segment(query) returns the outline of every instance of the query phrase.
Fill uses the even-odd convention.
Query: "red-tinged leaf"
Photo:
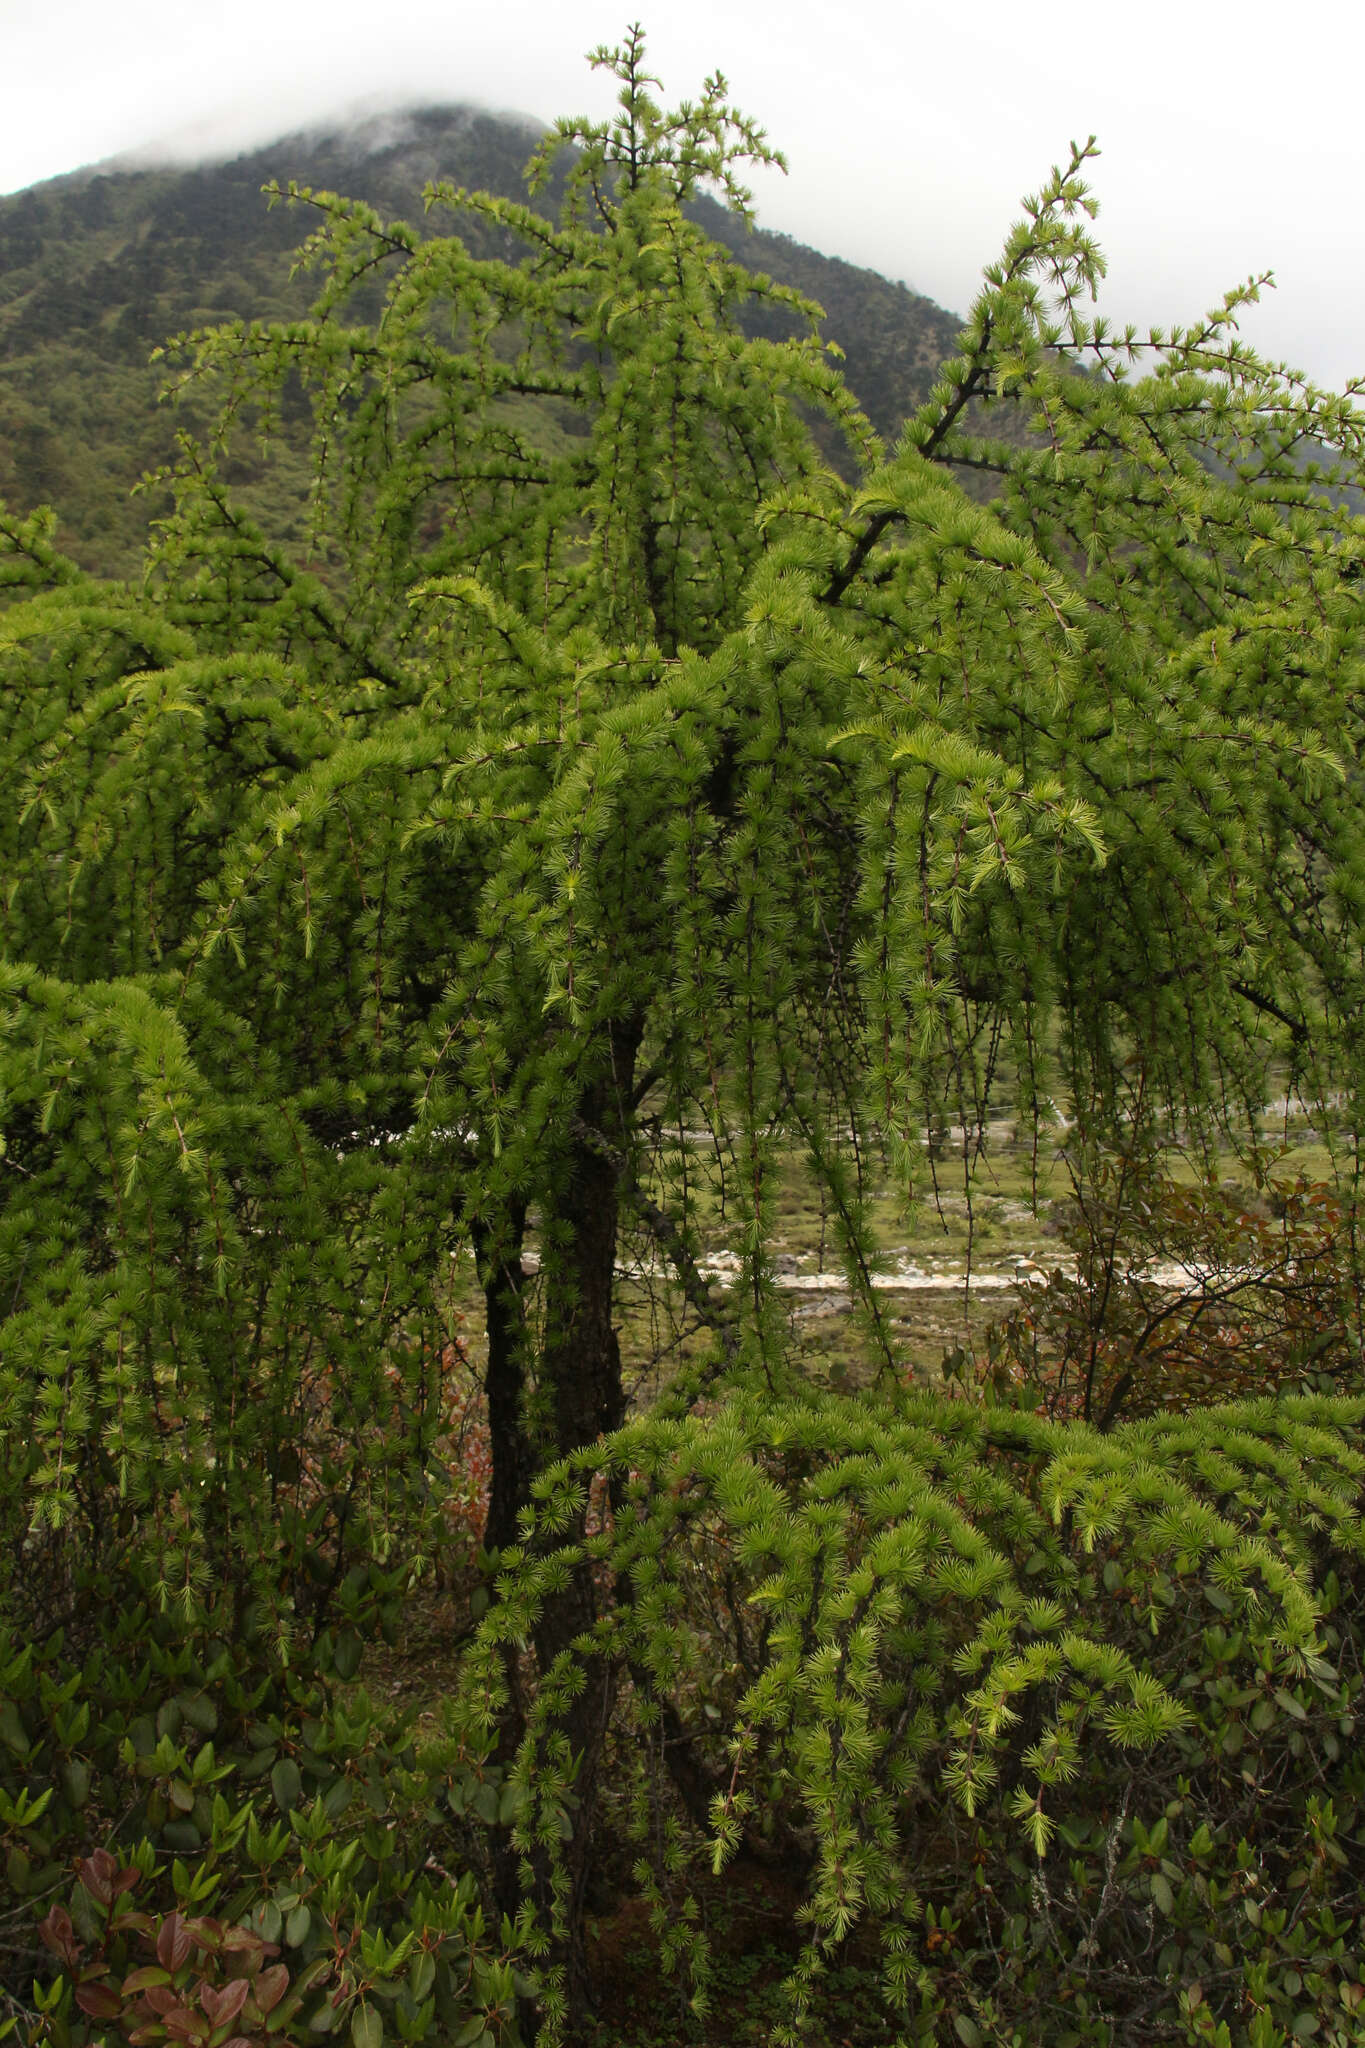
[[[231,2038],[223,2044],[223,2048],[257,2048],[257,2044],[249,2037],[238,2035]]]
[[[118,1871],[112,1882],[113,1895],[117,1897],[132,1890],[139,1882],[142,1873],[134,1865]]]
[[[122,1999],[109,1985],[95,1983],[79,1985],[75,1992],[75,2001],[86,2014],[96,2019],[105,2020],[117,2017],[122,2012]]]
[[[193,1940],[208,1953],[217,1954],[222,1948],[225,1931],[223,1923],[213,1917],[201,1916],[186,1921],[185,1925]]]
[[[146,1965],[135,1970],[124,1979],[122,1987],[123,1995],[127,1997],[142,1993],[152,1988],[168,1986],[172,1982],[169,1973],[163,1968],[153,1965]]]
[[[229,1926],[224,1932],[222,1938],[222,1948],[224,1953],[263,1954],[268,1946],[260,1935],[252,1930],[238,1926]]]
[[[143,2003],[159,2016],[163,2016],[179,2004],[179,1994],[170,1984],[160,1987],[151,1987],[143,1995]]]
[[[168,2034],[176,2040],[191,2042],[207,2040],[211,2032],[208,2022],[202,2014],[183,2004],[174,2007],[163,2016],[163,2024]]]
[[[255,2001],[262,2014],[268,2014],[279,2002],[289,1985],[289,1969],[284,1963],[278,1963],[262,1971],[256,1979],[253,1989]]]
[[[236,2019],[246,2001],[250,1987],[247,1978],[231,1980],[217,1991],[207,1984],[200,1989],[200,2001],[215,2028]]]
[[[46,1947],[64,1963],[71,1964],[77,1960],[80,1952],[70,1914],[63,1905],[56,1904],[49,1912],[40,1924],[39,1934]]]
[[[97,1850],[89,1859],[77,1859],[75,1867],[78,1879],[86,1893],[98,1903],[107,1907],[113,1899],[113,1879],[117,1871],[115,1860],[105,1850]]]
[[[163,1922],[157,1936],[156,1951],[158,1959],[162,1966],[173,1973],[181,1968],[188,1959],[193,1943],[188,1929],[179,1911],[173,1911]]]

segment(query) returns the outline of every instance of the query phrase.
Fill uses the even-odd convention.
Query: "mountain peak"
[[[304,124],[279,129],[263,126],[259,114],[244,133],[240,112],[227,113],[213,123],[200,122],[166,133],[88,168],[101,175],[173,168],[197,169],[289,152],[302,156],[341,154],[359,161],[439,136],[454,143],[484,122],[525,137],[528,153],[547,126],[535,116],[518,111],[487,108],[474,103],[422,103],[369,98],[351,102]]]

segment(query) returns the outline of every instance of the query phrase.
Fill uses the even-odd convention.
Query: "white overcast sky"
[[[961,313],[1019,208],[1073,138],[1097,132],[1103,153],[1093,172],[1110,275],[1103,303],[1117,318],[1164,324],[1195,318],[1252,271],[1274,270],[1279,289],[1242,322],[1255,345],[1333,386],[1365,371],[1365,124],[1359,89],[1365,62],[1365,3],[1301,0],[1289,8],[1259,0],[1149,0],[1141,7],[1057,6],[1053,0],[969,0],[918,6],[878,0],[637,0],[474,0],[129,0],[0,0],[0,191],[9,191],[115,153],[173,137],[179,154],[227,154],[366,105],[463,99],[540,116],[605,109],[609,87],[582,63],[589,46],[616,39],[637,12],[671,100],[690,95],[713,67],[791,160],[791,176],[758,182],[763,223],[895,276]]]

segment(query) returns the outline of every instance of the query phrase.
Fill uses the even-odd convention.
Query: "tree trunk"
[[[556,1192],[555,1217],[546,1216],[544,1330],[540,1358],[541,1387],[548,1406],[554,1455],[563,1456],[617,1428],[626,1417],[619,1340],[613,1323],[620,1181],[630,1150],[633,1076],[644,1021],[636,1016],[610,1029],[607,1070],[589,1082],[580,1095]],[[598,1777],[615,1694],[616,1674],[598,1661],[590,1661],[584,1685],[560,1723],[577,1763],[571,1838],[565,1845],[566,1919],[560,1947],[572,2024],[586,2016],[591,1997],[583,1930]],[[581,1568],[560,1596],[548,1603],[535,1630],[535,1650],[542,1675],[578,1635],[590,1630],[597,1611],[598,1589],[591,1569]]]
[[[512,1200],[496,1222],[475,1221],[472,1231],[479,1277],[484,1292],[487,1348],[485,1378],[490,1454],[490,1493],[483,1537],[484,1550],[497,1553],[516,1542],[519,1510],[527,1503],[536,1460],[526,1425],[527,1334],[525,1316],[525,1270],[521,1259],[526,1219],[525,1201]],[[497,1913],[514,1918],[521,1896],[520,1857],[505,1832],[495,1829],[489,1836],[490,1876]],[[508,1701],[491,1761],[505,1769],[513,1762],[525,1732],[525,1707],[515,1652],[508,1646],[503,1659]]]
[[[504,1549],[517,1541],[517,1517],[527,1502],[536,1462],[526,1426],[525,1405],[526,1362],[525,1289],[526,1276],[521,1257],[526,1219],[526,1203],[513,1200],[498,1226],[476,1223],[472,1234],[485,1301],[487,1346],[485,1380],[490,1448],[491,1482],[483,1545],[489,1552]]]

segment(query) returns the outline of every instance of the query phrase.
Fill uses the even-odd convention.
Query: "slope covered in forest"
[[[148,518],[162,508],[156,492],[129,497],[140,476],[169,459],[178,418],[155,401],[165,373],[148,356],[168,336],[217,321],[298,317],[309,301],[309,279],[290,276],[291,256],[312,224],[294,208],[268,208],[260,188],[274,178],[364,198],[386,215],[420,221],[422,187],[431,179],[523,197],[523,168],[538,138],[535,123],[458,106],[391,114],[335,133],[297,134],[229,161],[193,167],[139,167],[120,160],[49,181],[0,200],[0,494],[18,511],[46,501],[61,509],[63,543],[88,568],[113,573],[134,567]],[[708,228],[747,264],[817,299],[827,314],[825,333],[846,351],[849,382],[881,432],[889,435],[925,394],[958,329],[956,318],[902,286],[704,204]],[[286,463],[266,487],[273,524],[302,508],[303,467]],[[443,216],[437,232],[456,227],[472,247],[507,254],[477,220]],[[298,506],[281,503],[297,489]]]

